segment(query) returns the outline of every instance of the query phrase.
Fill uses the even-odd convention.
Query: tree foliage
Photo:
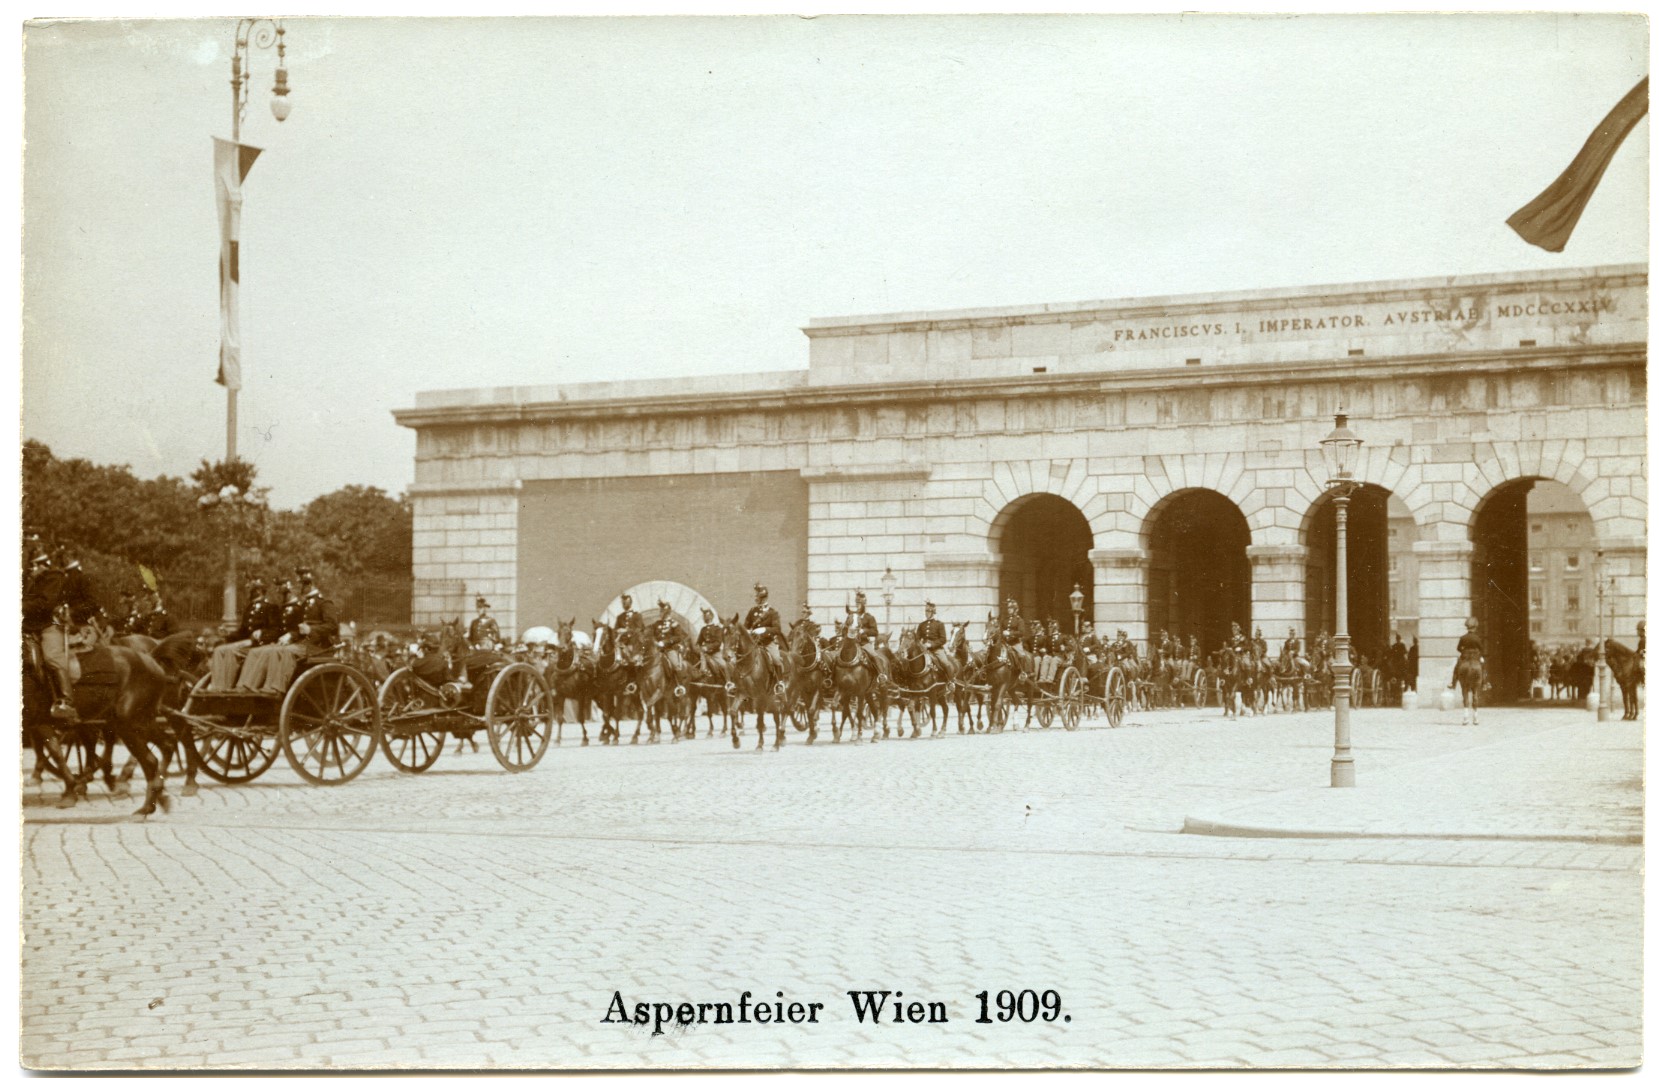
[[[121,591],[140,589],[138,565],[149,567],[158,577],[165,597],[175,605],[183,598],[211,609],[223,576],[227,544],[236,541],[242,575],[282,576],[308,564],[337,592],[366,578],[407,581],[412,567],[412,513],[407,501],[374,487],[353,485],[321,496],[299,510],[272,510],[266,503],[266,489],[255,486],[257,474],[250,461],[202,462],[189,481],[166,476],[140,480],[125,466],[98,465],[82,459],[58,459],[45,444],[30,439],[23,446],[22,513],[25,534],[38,534],[47,547],[66,542],[78,552],[102,603],[112,607]]]

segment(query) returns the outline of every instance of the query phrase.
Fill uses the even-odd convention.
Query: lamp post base
[[[1356,784],[1354,759],[1350,756],[1334,756],[1331,762],[1331,788],[1353,788]]]

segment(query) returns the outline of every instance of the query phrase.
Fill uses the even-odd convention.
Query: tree
[[[307,505],[303,511],[306,530],[323,543],[326,560],[347,577],[408,577],[412,567],[412,510],[405,499],[394,499],[378,487],[349,485],[340,490],[320,496]]]

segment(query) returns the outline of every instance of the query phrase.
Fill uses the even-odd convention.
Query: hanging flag
[[[150,569],[140,563],[139,568],[140,575],[146,588],[152,592],[158,591],[158,585],[156,577]]]
[[[1620,101],[1597,127],[1562,175],[1536,198],[1510,217],[1506,223],[1527,242],[1552,252],[1562,251],[1614,154],[1630,132],[1646,113],[1648,106],[1648,79],[1644,78]]]
[[[214,164],[216,205],[220,228],[219,280],[221,307],[221,341],[217,382],[233,390],[241,388],[240,343],[238,304],[240,215],[242,202],[241,185],[261,149],[214,137]]]

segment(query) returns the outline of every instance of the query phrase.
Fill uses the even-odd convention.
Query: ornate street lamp
[[[240,130],[248,102],[252,48],[268,49],[274,46],[277,54],[277,64],[270,105],[273,116],[280,123],[291,113],[290,89],[285,68],[285,30],[282,21],[264,18],[243,18],[238,21],[234,41],[232,60],[233,117],[232,142],[240,147]],[[234,625],[238,617],[237,584],[237,552],[233,542],[228,552],[223,591],[223,621]],[[237,385],[227,378],[226,447],[226,464],[237,461]],[[227,315],[234,320],[235,292],[229,294]]]
[[[891,630],[891,611],[897,580],[889,567],[880,579],[885,608],[886,625],[889,632]]]
[[[1350,722],[1349,705],[1351,692],[1347,603],[1347,564],[1346,535],[1348,502],[1358,484],[1353,480],[1353,470],[1362,441],[1348,427],[1346,413],[1339,411],[1335,418],[1335,427],[1320,443],[1328,474],[1326,485],[1332,496],[1335,509],[1335,653],[1332,665],[1335,720],[1335,744],[1331,767],[1331,786],[1335,788],[1355,786],[1355,768],[1350,742]]]
[[[1085,597],[1081,589],[1080,584],[1074,583],[1074,587],[1069,597],[1070,605],[1074,620],[1074,637],[1080,635],[1080,622]]]
[[[1607,635],[1606,624],[1606,597],[1612,589],[1607,564],[1598,551],[1594,565],[1598,610],[1598,627],[1596,647],[1596,684],[1598,696],[1597,722],[1610,721],[1610,682],[1606,660],[1605,644]]]

